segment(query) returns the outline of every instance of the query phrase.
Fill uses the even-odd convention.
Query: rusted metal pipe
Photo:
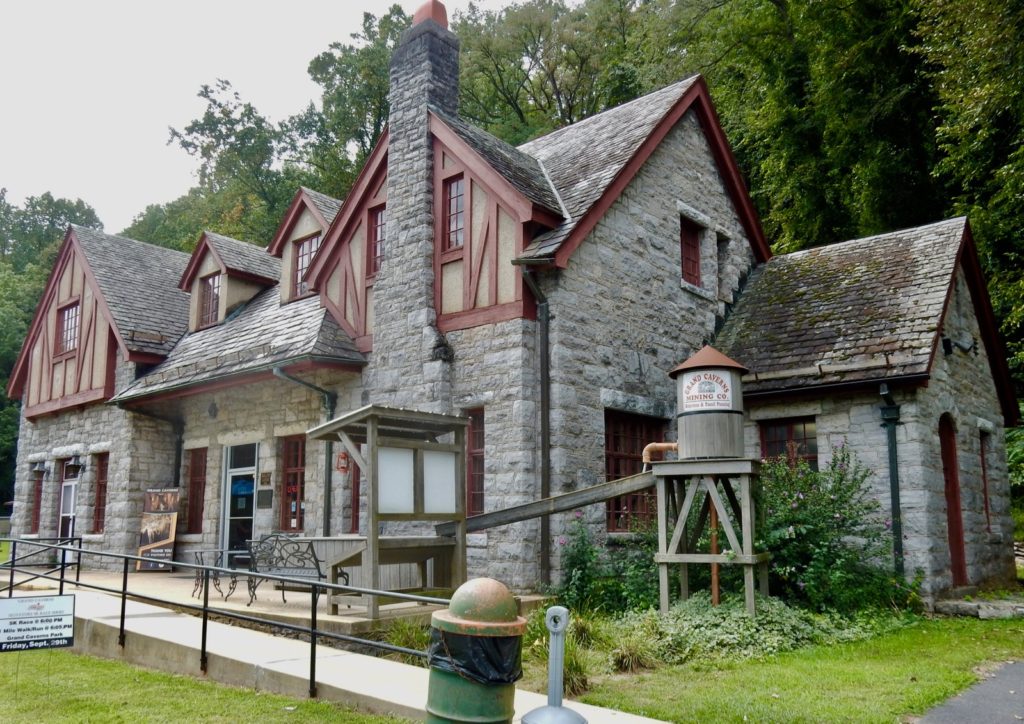
[[[678,443],[674,442],[653,442],[645,446],[642,452],[643,471],[647,471],[652,460],[653,453],[658,452],[678,452]]]

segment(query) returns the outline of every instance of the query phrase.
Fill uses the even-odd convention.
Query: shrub
[[[581,611],[594,607],[593,599],[600,572],[600,553],[592,538],[590,531],[582,519],[582,511],[576,511],[575,518],[572,524],[567,538],[563,537],[561,541],[565,546],[562,556],[563,583],[558,592],[559,600],[572,611]]]
[[[611,664],[615,670],[623,672],[633,672],[643,669],[655,668],[659,660],[657,641],[641,629],[632,629],[625,635],[618,638],[610,653]]]
[[[830,609],[847,612],[866,606],[906,603],[906,590],[895,579],[889,567],[891,539],[887,524],[880,519],[878,502],[870,496],[866,483],[868,473],[844,444],[833,449],[832,459],[825,471],[813,471],[803,460],[791,466],[784,458],[768,460],[761,468],[762,505],[765,513],[765,523],[760,533],[760,547],[772,553],[770,568],[773,590],[787,600],[818,610]]]
[[[384,634],[384,640],[391,645],[418,651],[426,651],[430,642],[430,627],[405,619],[399,618],[394,620]],[[398,653],[388,655],[404,663],[423,667],[427,666],[426,659]]]
[[[567,696],[576,696],[586,691],[589,685],[588,672],[585,649],[571,633],[565,637],[563,688],[563,693]]]

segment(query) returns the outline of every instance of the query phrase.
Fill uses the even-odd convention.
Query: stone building
[[[1015,401],[964,221],[853,242],[859,256],[832,276],[810,257],[840,258],[833,247],[773,258],[701,77],[690,78],[515,148],[458,118],[458,44],[439,1],[428,1],[391,59],[390,123],[344,202],[301,188],[266,249],[207,232],[191,256],[75,227],[70,229],[7,392],[24,400],[16,485],[15,536],[81,534],[88,548],[135,552],[144,492],[147,488],[177,488],[181,497],[176,556],[201,548],[231,548],[273,530],[319,538],[359,531],[364,503],[358,471],[339,451],[304,437],[306,430],[369,403],[469,416],[467,512],[498,510],[636,472],[644,443],[674,437],[675,393],[668,372],[721,330],[725,351],[750,367],[750,455],[764,454],[756,432],[765,420],[801,420],[804,445],[813,438],[820,459],[842,435],[858,448],[885,481],[877,384],[886,381],[903,411],[898,436],[908,567],[923,567],[934,590],[959,582],[942,552],[945,509],[936,422],[948,411],[956,437],[967,580],[978,582],[1004,574],[1009,526],[1003,424],[1015,421]],[[550,581],[564,521],[558,516],[470,534],[469,574],[487,573],[523,590]],[[851,353],[843,338],[829,357],[825,342],[795,333],[869,318],[835,295],[856,267],[873,302],[890,301],[895,311]],[[612,500],[591,515],[614,534],[649,512],[647,495]],[[884,282],[891,240],[915,239],[898,281]],[[850,357],[877,365],[836,379],[864,383],[839,390],[827,370]],[[780,280],[795,268],[807,272],[782,294]],[[957,398],[958,384],[977,386],[971,404]],[[904,375],[903,342],[919,365]],[[772,335],[757,336],[762,311]]]

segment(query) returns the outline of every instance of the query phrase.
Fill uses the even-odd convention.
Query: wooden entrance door
[[[939,434],[945,486],[945,496],[947,512],[947,522],[948,538],[951,560],[952,581],[954,586],[963,586],[968,584],[965,554],[965,550],[956,446],[956,433],[951,416],[947,413],[941,416],[939,424]]]

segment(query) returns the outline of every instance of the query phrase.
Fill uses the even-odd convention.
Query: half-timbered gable
[[[351,192],[339,209],[322,243],[323,252],[317,255],[306,274],[307,283],[319,293],[322,304],[331,312],[335,319],[354,339],[359,350],[365,352],[371,350],[375,315],[373,289],[377,276],[388,257],[387,172],[387,133],[386,131],[367,161]]]
[[[30,418],[108,399],[114,393],[117,352],[123,361],[150,364],[163,358],[184,330],[185,295],[166,289],[166,280],[180,273],[187,255],[72,225],[68,231],[11,378],[8,395],[22,397],[25,417]],[[124,260],[141,263],[145,258],[149,266],[138,276],[124,274]],[[150,284],[163,285],[152,293]]]

